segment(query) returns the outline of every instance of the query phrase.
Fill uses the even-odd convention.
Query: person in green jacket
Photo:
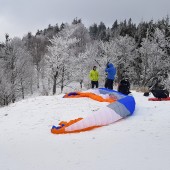
[[[96,71],[97,67],[95,66],[94,65],[93,70],[90,71],[89,75],[91,82],[91,87],[94,88],[94,87],[98,88],[98,86],[99,82],[98,84],[99,74],[97,70]]]

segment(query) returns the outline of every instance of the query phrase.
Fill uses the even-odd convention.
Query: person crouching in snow
[[[94,65],[93,70],[90,71],[89,76],[89,77],[91,81],[91,88],[95,88],[94,87],[98,88],[99,82],[98,84],[99,74],[97,70],[97,67],[95,66]]]
[[[108,63],[106,68],[105,71],[107,74],[107,76],[105,84],[105,88],[112,89],[113,89],[113,82],[115,77],[116,71],[116,70],[113,64],[112,63]]]
[[[126,95],[130,94],[131,93],[130,90],[130,84],[128,76],[124,76],[120,82],[118,86],[118,92],[120,92]]]
[[[166,84],[163,77],[161,76],[157,76],[159,77],[155,77],[151,79],[152,81],[151,85],[149,87],[149,91],[155,96],[153,97],[160,98],[165,98],[169,97],[169,92],[166,87]]]

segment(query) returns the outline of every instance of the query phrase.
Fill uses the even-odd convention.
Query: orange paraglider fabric
[[[76,133],[83,131],[88,131],[98,127],[101,127],[99,126],[93,126],[83,129],[71,131],[69,132],[70,131],[65,131],[65,128],[83,119],[84,118],[78,118],[76,119],[68,121],[70,122],[62,121],[58,124],[62,127],[58,129],[54,128],[52,128],[51,131],[53,134],[60,134],[71,133],[75,133],[78,132]],[[64,125],[63,127],[61,126]]]
[[[110,103],[105,107],[101,107],[99,110],[95,111],[91,114],[84,118],[80,118],[68,121],[68,122],[64,121],[60,121],[59,126],[52,126],[51,132],[54,134],[60,134],[73,133],[87,131],[94,129],[99,127],[108,125],[112,123],[120,120],[128,116],[132,115],[135,109],[135,101],[133,97],[134,96],[130,96],[124,95],[116,91],[104,88],[101,88],[97,89],[91,89],[90,91],[80,92],[72,92],[65,95],[64,98],[78,98],[85,97],[90,98],[99,102],[105,102]]]
[[[74,98],[87,97],[100,102],[107,102],[111,103],[117,101],[112,98],[109,98],[105,99],[102,97],[93,93],[87,92],[85,93],[77,92],[76,95],[70,95],[70,97],[67,93],[64,97],[65,98]]]
[[[54,134],[58,134],[73,133],[85,131],[88,131],[98,127],[102,127],[100,126],[90,126],[90,127],[77,130],[72,130],[70,131],[66,130],[67,127],[83,119],[84,118],[78,118],[76,119],[68,121],[70,122],[62,121],[60,122],[58,127],[56,127],[54,126],[51,130],[52,133]],[[116,101],[116,99],[114,98],[110,98],[112,97],[106,98],[106,99],[101,96],[98,95],[90,92],[82,92],[84,93],[79,92],[75,92],[70,94],[70,93],[65,95],[64,98],[78,98],[85,97],[90,98],[97,101],[101,102],[105,102],[112,103]]]

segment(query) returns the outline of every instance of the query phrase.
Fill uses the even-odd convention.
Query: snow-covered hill
[[[153,102],[149,101],[147,97],[144,97],[142,93],[133,92],[136,102],[136,109],[134,115],[111,125],[95,129],[91,131],[74,134],[56,135],[50,133],[52,125],[57,125],[62,120],[67,120],[74,119],[78,117],[84,117],[103,106],[107,105],[107,103],[100,103],[87,98],[71,99],[62,98],[63,95],[35,97],[31,98],[12,104],[8,107],[0,108],[0,170],[68,170],[72,169],[77,170],[101,170],[105,169],[112,170],[170,170],[170,101]]]

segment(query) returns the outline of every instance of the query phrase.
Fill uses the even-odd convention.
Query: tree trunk
[[[61,86],[61,94],[63,92],[64,84],[64,70],[65,72],[64,67],[63,65],[62,73]]]
[[[37,87],[39,90],[40,85],[39,87],[39,71],[37,69]]]
[[[33,93],[33,81],[31,77],[30,89],[32,95]]]
[[[53,95],[56,94],[56,83],[58,75],[58,71],[56,71],[56,74],[54,76],[53,89]]]
[[[80,80],[80,88],[82,89],[83,80]]]
[[[12,98],[12,103],[15,103],[15,99],[16,101],[15,96],[13,93]]]
[[[9,101],[8,103],[8,97],[6,96],[4,96],[5,100],[4,98],[4,105],[7,106],[8,106]]]
[[[12,91],[11,89],[12,95],[12,101],[14,104],[16,99],[15,94],[15,76],[13,72],[12,73],[11,81],[12,87]],[[12,71],[14,67],[15,66],[12,66]]]
[[[24,89],[22,81],[22,77],[21,80],[21,87],[22,99],[24,99]]]
[[[61,94],[63,91],[64,86],[62,84],[61,86]]]
[[[119,83],[121,81],[122,77],[121,73],[120,64],[117,69],[117,83]]]

